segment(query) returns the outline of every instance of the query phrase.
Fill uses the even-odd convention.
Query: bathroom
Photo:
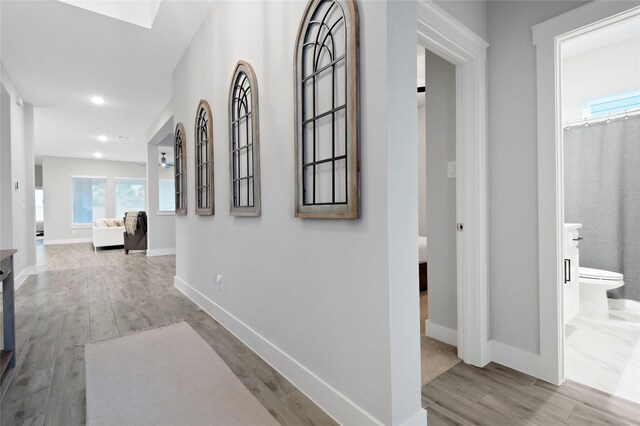
[[[561,42],[561,105],[564,199],[563,259],[564,263],[563,308],[565,325],[564,370],[566,379],[584,384],[618,397],[640,403],[640,13]]]

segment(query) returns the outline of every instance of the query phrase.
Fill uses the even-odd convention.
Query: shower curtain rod
[[[626,118],[640,114],[640,109],[633,109],[635,110],[626,111],[614,114],[608,114],[610,115],[571,121],[573,122],[566,122],[562,124],[563,128],[567,129],[566,128],[578,125],[586,125],[622,118]]]

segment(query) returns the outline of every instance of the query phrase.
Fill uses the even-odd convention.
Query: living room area
[[[154,242],[161,244],[162,254],[169,254],[174,246],[174,214],[175,210],[172,148],[168,146],[158,146],[159,163],[150,165],[157,169],[148,184],[147,165],[143,162],[46,156],[36,159],[36,187],[41,188],[41,194],[36,193],[36,211],[38,211],[38,196],[41,200],[40,217],[36,213],[36,234],[40,234],[44,246],[62,244],[92,243],[90,248],[95,252],[109,248],[123,248],[127,250],[147,250],[148,216],[162,217],[164,227],[156,229],[163,237]],[[134,235],[126,235],[125,216],[127,212],[140,212],[137,227],[139,231],[134,245]],[[130,242],[125,248],[125,240],[128,236]]]

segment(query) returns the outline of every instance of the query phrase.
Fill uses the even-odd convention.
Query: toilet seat
[[[579,274],[580,278],[586,278],[590,280],[618,281],[622,281],[624,278],[623,274],[615,272],[597,269],[585,267],[579,267]]]

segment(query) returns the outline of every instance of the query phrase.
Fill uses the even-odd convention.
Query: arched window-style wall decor
[[[260,136],[259,129],[258,92],[257,81],[253,69],[249,63],[239,60],[232,77],[229,98],[230,139],[230,215],[241,216],[260,216],[261,210],[260,167],[259,142]]]
[[[175,205],[175,215],[187,215],[186,176],[186,157],[185,150],[186,136],[184,128],[182,124],[178,123],[175,130],[174,137],[174,161]]]
[[[205,100],[201,100],[198,106],[196,115],[194,136],[195,154],[195,173],[196,207],[195,211],[197,215],[214,215],[214,178],[213,145],[212,114],[209,104]]]
[[[354,0],[310,0],[305,10],[300,26],[296,43],[295,63],[296,157],[296,218],[335,218],[354,219],[360,216],[359,184],[358,123],[359,108],[358,101],[358,60],[359,38],[357,5]]]

